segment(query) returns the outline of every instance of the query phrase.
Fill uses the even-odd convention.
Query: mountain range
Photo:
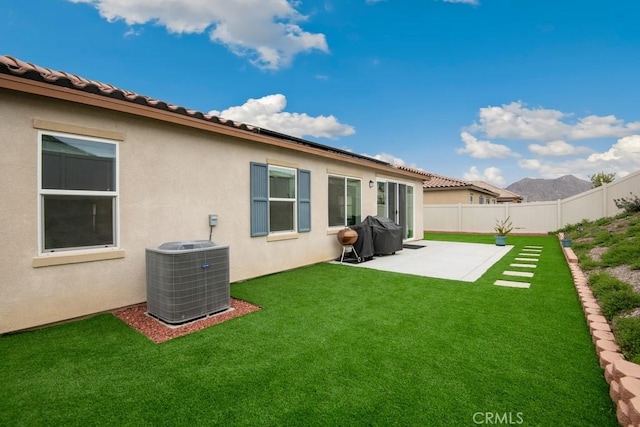
[[[554,201],[560,199],[564,199],[591,189],[593,188],[592,182],[580,179],[572,175],[566,175],[559,178],[553,179],[541,179],[525,178],[509,185],[505,189],[522,196],[524,202],[547,201]]]

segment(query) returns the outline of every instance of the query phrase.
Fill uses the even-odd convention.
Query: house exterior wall
[[[375,181],[380,172],[360,165],[122,113],[0,89],[0,144],[3,154],[0,164],[4,177],[0,184],[0,215],[3,219],[0,229],[0,333],[29,328],[146,301],[145,248],[176,240],[209,239],[208,214],[218,214],[218,225],[213,229],[212,240],[219,244],[230,245],[230,277],[234,282],[335,258],[342,252],[335,235],[340,228],[328,228],[328,173],[338,173],[362,179],[362,215],[376,215],[376,188],[369,188],[369,181]],[[119,135],[119,247],[88,251],[38,254],[38,130],[34,125],[43,128],[55,124],[59,131],[79,129],[81,137],[85,128],[100,135]],[[270,163],[311,170],[311,232],[287,235],[283,240],[272,237],[250,237],[250,162]],[[416,200],[415,218],[416,236],[422,237],[422,205]],[[421,180],[400,174],[397,180],[415,185],[415,194],[420,194]],[[383,175],[394,178],[393,169]]]
[[[464,189],[455,189],[433,190],[423,191],[423,204],[452,204],[457,203],[470,204],[470,196],[473,195],[473,204],[479,204],[480,196],[482,196],[484,200],[490,200],[491,204],[495,203],[495,198],[491,197],[484,193],[471,189],[466,188]]]

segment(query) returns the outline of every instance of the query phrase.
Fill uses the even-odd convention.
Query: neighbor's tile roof
[[[518,199],[522,199],[522,196],[508,190],[498,187],[492,185],[483,181],[469,181],[477,186],[482,187],[499,194],[499,198]]]
[[[467,188],[474,187],[474,183],[448,177],[407,166],[397,166],[398,169],[409,171],[423,175],[425,178],[423,186],[425,188],[434,188],[438,189],[451,188]]]
[[[465,181],[436,174],[432,174],[432,179],[424,183],[424,188],[461,188],[470,187],[471,185],[470,183]]]
[[[499,193],[490,189],[476,184],[475,182],[456,179],[433,173],[428,173],[431,179],[423,181],[423,189],[428,190],[464,189],[468,189],[488,194],[494,197],[497,197]]]
[[[252,131],[257,128],[253,126],[225,119],[218,116],[206,114],[145,96],[137,93],[119,88],[109,84],[84,78],[67,72],[54,70],[23,61],[11,56],[0,56],[0,73],[19,76],[33,80],[96,94],[164,110],[245,130]]]

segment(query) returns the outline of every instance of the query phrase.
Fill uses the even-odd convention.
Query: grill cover
[[[363,262],[372,258],[373,258],[374,252],[373,238],[371,228],[372,227],[364,222],[360,223],[349,227],[358,233],[358,237],[357,241],[352,245]]]
[[[373,244],[373,251],[375,255],[383,255],[392,254],[403,249],[403,231],[402,227],[394,223],[391,219],[378,216],[367,216],[362,223],[370,227],[371,231],[371,236]]]

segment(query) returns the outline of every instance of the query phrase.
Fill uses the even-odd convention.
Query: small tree
[[[606,183],[607,184],[613,182],[615,179],[615,173],[606,173],[602,171],[590,176],[589,177],[594,187],[595,188],[601,186]]]

